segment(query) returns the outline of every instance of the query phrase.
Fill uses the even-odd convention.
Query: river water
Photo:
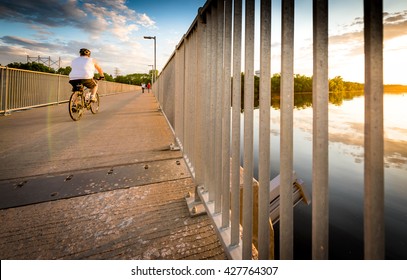
[[[329,259],[363,259],[363,199],[364,185],[363,181],[364,163],[364,97],[359,94],[348,94],[330,98],[329,111],[329,215],[330,219],[329,238]],[[384,137],[385,187],[385,219],[386,259],[407,259],[407,93],[384,95],[384,121],[385,133]],[[296,95],[294,117],[294,168],[298,177],[304,181],[308,192],[311,198],[312,187],[312,96],[305,94]],[[312,255],[311,233],[312,225],[312,205],[307,205],[300,203],[294,209],[294,259],[311,259]],[[279,174],[280,126],[280,112],[278,106],[278,100],[272,100],[273,108],[271,114],[271,179]],[[279,257],[279,224],[275,225],[276,248],[276,256]],[[259,111],[255,110],[255,143],[258,143],[258,129]],[[255,163],[259,152],[255,145]],[[257,164],[253,173],[257,179]]]

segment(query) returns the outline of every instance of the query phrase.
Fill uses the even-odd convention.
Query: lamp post
[[[156,36],[144,36],[144,39],[153,39],[154,41],[154,68],[153,81],[151,82],[155,83],[156,77],[155,78],[156,74]]]

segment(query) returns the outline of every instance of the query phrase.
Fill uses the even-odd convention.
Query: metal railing
[[[36,107],[68,102],[72,88],[69,82],[68,76],[39,72],[4,67],[0,67],[0,113],[4,114],[8,114],[13,111]],[[113,93],[124,92],[139,89],[139,86],[103,81],[99,81],[99,86],[98,91],[100,95],[104,95]]]
[[[195,196],[201,199],[213,221],[230,258],[251,259],[253,238],[253,185],[253,115],[255,7],[254,0],[246,0],[243,7],[242,0],[208,0],[197,16],[163,69],[154,87],[157,96],[162,108],[174,130],[176,139],[182,147],[183,153],[198,186]],[[365,259],[384,259],[384,201],[383,162],[383,45],[382,0],[364,0],[365,34],[365,94],[366,98],[365,117]],[[312,259],[327,259],[329,229],[328,177],[328,0],[313,0],[313,132]],[[293,259],[293,206],[292,189],[293,159],[293,112],[294,0],[282,0],[281,128],[280,179],[280,259]],[[270,158],[270,98],[271,0],[261,0],[260,27],[260,102],[259,169],[258,224],[258,259],[265,259],[272,255],[269,251],[270,230],[269,211]],[[242,140],[240,131],[241,69],[244,56],[244,131]],[[240,142],[244,140],[243,168],[244,172],[243,195],[243,206],[240,205]],[[243,15],[245,24],[243,30]]]

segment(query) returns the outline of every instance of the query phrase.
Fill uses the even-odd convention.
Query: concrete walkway
[[[226,259],[225,254],[207,215],[190,218],[184,197],[189,191],[193,191],[194,185],[180,152],[169,150],[169,144],[173,142],[173,135],[158,107],[155,97],[151,93],[131,92],[101,98],[101,110],[96,116],[87,111],[80,121],[74,122],[70,119],[66,104],[23,111],[0,117],[0,225],[0,259],[7,259]]]

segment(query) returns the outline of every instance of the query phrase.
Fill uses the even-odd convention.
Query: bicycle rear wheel
[[[98,113],[100,102],[99,96],[97,92],[95,98],[96,100],[95,101],[91,101],[90,106],[91,112],[94,114]]]
[[[82,94],[79,93],[81,92],[76,91],[71,94],[71,95],[68,106],[69,106],[69,113],[72,120],[77,121],[82,117],[84,108],[83,107],[83,98]]]

